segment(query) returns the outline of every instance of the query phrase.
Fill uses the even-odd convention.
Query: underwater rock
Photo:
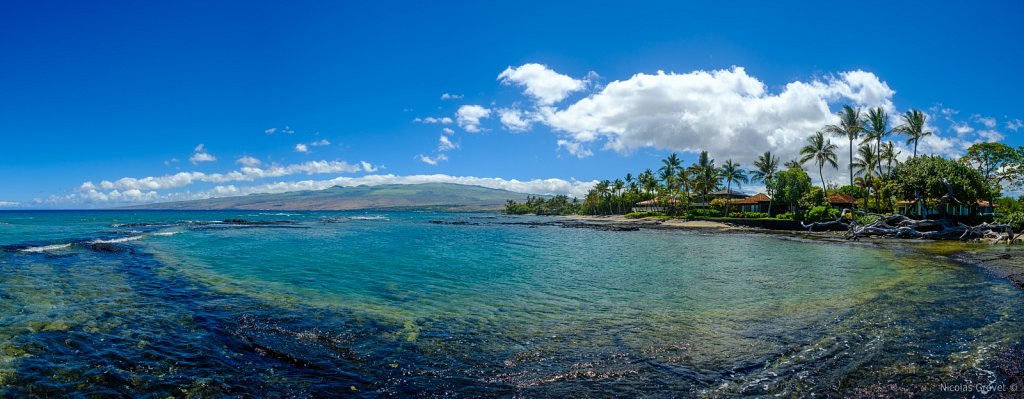
[[[129,249],[125,247],[111,243],[92,243],[88,245],[90,249],[98,252],[113,253],[119,253],[129,251]]]

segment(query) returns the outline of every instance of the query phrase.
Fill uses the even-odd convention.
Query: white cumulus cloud
[[[463,105],[458,109],[456,114],[458,123],[459,126],[468,132],[474,133],[479,132],[482,130],[480,126],[481,120],[490,117],[492,111],[491,110],[479,105]]]
[[[309,151],[308,147],[306,144],[302,143],[297,143],[294,148],[295,152],[304,153],[308,153]]]
[[[458,148],[458,144],[452,142],[446,135],[439,136],[438,151],[441,152],[456,149]]]
[[[585,82],[556,72],[541,64],[529,63],[516,67],[509,67],[498,75],[498,80],[507,85],[517,85],[525,88],[525,93],[536,100],[539,105],[550,105],[556,103],[567,97],[570,93],[584,89],[586,85]]]
[[[245,166],[237,170],[223,173],[182,172],[171,175],[142,177],[143,178],[127,177],[111,181],[103,180],[97,184],[90,181],[82,183],[76,190],[80,192],[107,190],[166,190],[184,187],[198,182],[221,183],[240,181],[252,181],[268,178],[274,178],[292,175],[303,174],[309,175],[339,173],[353,173],[361,171],[373,172],[377,169],[365,162],[355,165],[342,161],[311,161],[303,163],[286,165],[274,165],[264,168],[252,166]]]
[[[507,129],[514,132],[522,132],[530,129],[532,122],[532,118],[523,111],[518,109],[502,108],[503,109],[498,109],[499,119],[503,126]]]

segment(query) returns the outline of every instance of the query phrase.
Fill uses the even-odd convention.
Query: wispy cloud
[[[415,159],[417,159],[422,162],[429,165],[433,166],[437,165],[441,161],[447,161],[448,157],[444,153],[440,153],[432,157],[421,154],[416,155]]]
[[[20,205],[21,204],[17,202],[7,201],[0,201],[0,207],[15,207]]]
[[[443,93],[440,97],[441,100],[456,100],[464,98],[464,95],[460,94]]]
[[[432,124],[451,124],[454,122],[452,118],[448,117],[426,117],[422,118],[416,118],[412,120],[417,123]]]
[[[217,160],[217,158],[206,151],[204,144],[200,144],[195,147],[193,155],[189,159],[192,164],[196,164],[204,162],[212,162]]]
[[[254,157],[248,156],[243,156],[236,160],[237,164],[248,167],[254,167],[259,166],[262,162],[258,159]]]
[[[278,128],[274,127],[265,129],[263,133],[270,135],[277,133],[292,134],[296,133],[293,129],[286,125],[282,128]]]

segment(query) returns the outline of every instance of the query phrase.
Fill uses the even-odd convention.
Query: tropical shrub
[[[855,218],[857,224],[864,225],[870,224],[875,222],[881,219],[878,215],[860,215]]]
[[[716,210],[720,211],[724,210],[725,206],[726,203],[724,199],[720,198],[714,198],[710,203],[711,207],[715,209]]]
[[[1001,224],[1007,224],[1011,225],[1014,230],[1017,231],[1024,229],[1024,212],[1013,212],[1009,213],[1000,215],[995,218],[995,222]]]
[[[776,215],[776,219],[783,220],[799,220],[798,215],[792,212],[787,212],[780,214]]]
[[[815,206],[806,212],[804,220],[811,221],[819,221],[827,219],[831,220],[836,218],[839,214],[839,210],[835,208],[823,206],[819,205],[820,206]]]
[[[688,216],[689,218],[698,217],[720,217],[723,215],[720,211],[713,209],[694,209],[689,212]]]

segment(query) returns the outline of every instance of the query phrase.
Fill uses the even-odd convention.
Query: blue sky
[[[770,148],[786,156],[828,116],[820,112],[819,99],[833,112],[846,103],[887,107],[894,117],[912,107],[928,111],[937,138],[925,150],[951,157],[971,142],[997,139],[1014,146],[1024,144],[1019,136],[1022,57],[1022,2],[996,2],[980,5],[934,2],[895,5],[884,2],[785,4],[734,2],[723,8],[708,4],[567,2],[245,2],[5,2],[0,5],[0,114],[4,126],[0,148],[0,203],[8,207],[101,207],[136,201],[153,201],[325,186],[326,181],[343,184],[450,180],[541,192],[580,192],[589,181],[639,172],[675,149],[690,163],[697,148],[708,148],[720,162],[730,157],[748,166],[754,154]],[[473,123],[472,110],[487,110],[489,116]],[[425,123],[429,117],[452,123]],[[844,179],[840,171],[825,178]]]

